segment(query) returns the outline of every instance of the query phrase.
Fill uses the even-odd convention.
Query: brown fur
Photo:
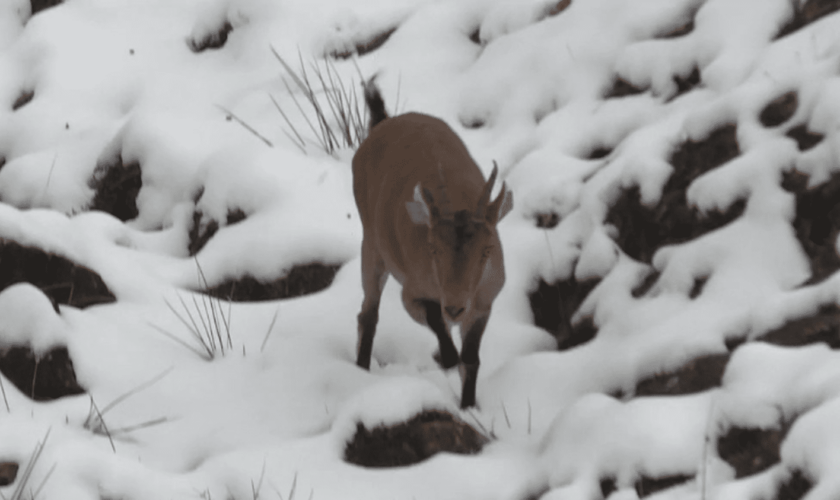
[[[353,159],[354,193],[364,229],[362,249],[362,278],[365,297],[359,317],[358,366],[369,368],[381,294],[388,275],[393,275],[403,286],[402,297],[405,308],[414,320],[432,329],[439,341],[441,363],[445,369],[462,364],[462,407],[474,406],[480,342],[495,298],[505,282],[502,248],[494,226],[512,206],[512,195],[503,187],[498,197],[490,203],[487,196],[497,173],[487,182],[459,137],[442,120],[423,114],[409,113],[379,121],[359,148]],[[460,357],[448,331],[451,323],[460,323],[464,341]],[[421,224],[409,213],[413,207],[418,214],[423,206],[429,215]],[[369,106],[372,99],[368,95],[381,98],[373,83],[369,82],[365,90]],[[423,193],[419,201],[414,193]]]

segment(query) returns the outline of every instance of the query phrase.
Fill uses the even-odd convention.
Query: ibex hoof
[[[365,370],[369,370],[370,369],[371,357],[369,356],[359,356],[356,363],[359,367]]]
[[[476,407],[476,404],[474,396],[470,398],[464,398],[463,396],[460,405],[460,407],[463,411],[463,409],[467,409],[471,407]]]
[[[433,358],[442,369],[446,370],[454,367],[458,365],[460,360],[458,354],[451,355],[444,357],[441,355],[440,350],[436,350],[433,355]]]

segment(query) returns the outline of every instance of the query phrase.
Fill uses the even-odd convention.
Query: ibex
[[[352,161],[355,198],[363,226],[361,265],[364,299],[358,319],[357,365],[369,369],[381,295],[389,273],[401,283],[403,306],[414,320],[432,329],[439,342],[439,362],[445,370],[459,365],[462,385],[461,408],[475,405],[480,342],[494,301],[505,281],[502,249],[495,225],[513,208],[513,195],[503,184],[499,195],[491,202],[490,197],[498,171],[496,163],[487,182],[458,135],[443,121],[425,114],[409,113],[389,118],[378,89],[372,78],[364,87],[365,100],[371,115],[369,135],[359,147]],[[463,343],[460,356],[453,343],[449,326],[460,323]]]

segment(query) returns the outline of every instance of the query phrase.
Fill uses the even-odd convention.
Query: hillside
[[[419,499],[831,499],[840,497],[840,275],[840,2],[830,0],[195,0],[4,0],[0,7],[0,494],[7,499]],[[362,229],[353,196],[351,159],[366,130],[360,82],[375,75],[391,114],[415,111],[442,118],[461,136],[486,177],[496,161],[515,207],[498,225],[507,277],[483,336],[476,408],[460,411],[458,370],[443,371],[435,360],[436,338],[406,314],[395,279],[385,285],[370,373],[356,367],[356,322],[362,300],[360,253]]]

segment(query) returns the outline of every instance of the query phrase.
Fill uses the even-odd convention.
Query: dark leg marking
[[[439,342],[440,365],[446,370],[455,366],[459,363],[459,356],[442,316],[441,305],[437,302],[425,300],[421,302],[426,312],[426,323],[433,331],[437,337]]]

